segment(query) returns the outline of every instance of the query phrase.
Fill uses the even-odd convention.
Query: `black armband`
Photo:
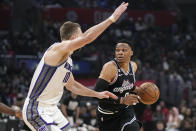
[[[95,86],[95,91],[99,91],[99,92],[103,91],[107,91],[108,89],[108,87],[110,83],[105,80],[101,78],[98,78],[98,79]],[[113,98],[107,98],[109,99],[106,98],[99,100],[103,103],[107,103],[120,104],[120,100],[121,98],[120,96],[117,100],[111,99]]]
[[[103,91],[107,90],[108,85],[109,87],[109,82],[108,82],[105,80],[101,78],[98,78],[98,79],[95,86],[95,90],[98,91]]]

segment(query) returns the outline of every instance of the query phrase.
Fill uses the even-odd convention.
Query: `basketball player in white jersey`
[[[65,131],[69,130],[69,123],[57,107],[57,105],[62,96],[64,87],[76,94],[84,96],[95,97],[100,99],[105,98],[109,98],[117,99],[117,96],[107,91],[99,92],[94,91],[87,88],[82,85],[74,80],[72,73],[72,60],[70,56],[74,51],[90,43],[96,39],[100,34],[104,32],[104,30],[117,20],[118,20],[122,13],[127,9],[128,3],[123,2],[114,12],[109,18],[99,24],[96,25],[86,31],[86,32],[82,33],[80,26],[76,23],[70,22],[66,22],[61,26],[60,30],[61,42],[53,44],[45,53],[38,66],[36,70],[32,79],[29,91],[23,109],[23,118],[25,122],[31,130],[36,131]]]

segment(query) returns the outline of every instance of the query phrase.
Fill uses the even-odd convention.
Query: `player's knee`
[[[139,126],[138,122],[134,121],[133,123],[126,125],[123,131],[140,131],[140,124]]]

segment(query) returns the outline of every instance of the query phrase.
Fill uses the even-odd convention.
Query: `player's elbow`
[[[89,44],[94,40],[90,33],[84,33],[83,39],[84,43]]]
[[[66,89],[70,91],[72,91],[72,89],[70,85],[66,85]]]

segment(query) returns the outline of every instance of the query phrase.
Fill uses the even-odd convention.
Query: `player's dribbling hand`
[[[117,7],[113,13],[110,17],[110,19],[113,21],[111,22],[116,22],[123,13],[123,11],[124,13],[127,8],[129,4],[124,2],[122,3],[121,4],[121,5]]]
[[[127,95],[127,96],[122,98],[121,103],[127,105],[137,105],[135,104],[139,103],[139,101],[140,97],[138,95],[130,94],[131,95]]]
[[[108,91],[104,91],[102,92],[98,92],[97,94],[97,98],[101,99],[105,98],[109,98],[116,99],[117,101],[118,97],[112,93]]]

